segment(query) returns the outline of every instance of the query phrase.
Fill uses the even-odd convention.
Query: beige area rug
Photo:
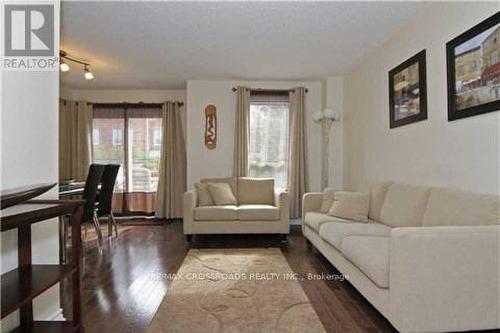
[[[321,333],[325,331],[318,317],[282,253],[277,247],[267,249],[191,249],[169,288],[167,293],[148,329],[148,333],[167,332],[240,333],[277,333],[300,332]]]

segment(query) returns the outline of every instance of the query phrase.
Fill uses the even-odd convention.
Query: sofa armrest
[[[304,221],[306,213],[310,211],[318,211],[320,210],[323,199],[323,192],[310,192],[305,194],[304,195],[302,201],[302,221]]]
[[[283,192],[275,191],[274,195],[275,199],[275,206],[279,208],[280,212],[280,220],[286,220],[288,224],[289,222],[290,206],[290,198],[289,193],[285,191]]]
[[[499,242],[500,226],[462,226],[396,228],[392,230],[390,240],[390,266],[389,281],[391,322],[401,331],[458,331],[476,329],[489,329],[499,327],[499,256]]]
[[[197,190],[191,190],[184,193],[183,198],[183,228],[184,234],[191,234],[191,227],[194,221],[194,210],[197,206],[197,200],[198,202],[197,194]]]

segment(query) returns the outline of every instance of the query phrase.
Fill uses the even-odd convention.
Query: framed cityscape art
[[[500,110],[500,11],[494,15],[453,39],[446,44],[447,56],[448,91],[448,117],[449,121]]]
[[[423,50],[393,69],[389,73],[389,90],[390,112],[390,128],[394,128],[427,119],[426,73],[426,51]]]

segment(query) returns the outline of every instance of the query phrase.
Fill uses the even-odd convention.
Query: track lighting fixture
[[[62,72],[66,72],[70,70],[70,66],[65,62],[64,61],[64,60],[61,56],[60,61],[60,69]]]
[[[90,70],[90,63],[74,58],[70,56],[64,51],[60,50],[60,70],[63,72],[67,72],[70,70],[70,66],[64,61],[70,61],[84,66],[84,77],[86,80],[90,80],[94,79],[94,75],[93,74]]]
[[[88,69],[89,65],[85,65],[84,68],[84,76],[86,80],[92,80],[94,77],[93,73]]]

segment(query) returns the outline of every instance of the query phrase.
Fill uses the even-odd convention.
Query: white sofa
[[[478,194],[447,189],[418,187],[388,182],[376,184],[371,189],[369,223],[361,223],[349,221],[327,215],[320,211],[324,195],[331,199],[331,190],[320,193],[307,193],[303,198],[303,234],[339,271],[347,276],[350,283],[401,332],[435,332],[492,329],[500,328],[499,200],[498,196]]]
[[[266,180],[243,177],[239,178],[224,178],[202,179],[201,183],[227,183],[231,186],[233,193],[238,201],[237,205],[213,206],[198,207],[197,190],[190,190],[185,193],[183,199],[183,230],[189,241],[192,235],[201,234],[280,234],[286,236],[289,232],[289,194],[285,192],[274,192],[274,185],[265,184]]]

